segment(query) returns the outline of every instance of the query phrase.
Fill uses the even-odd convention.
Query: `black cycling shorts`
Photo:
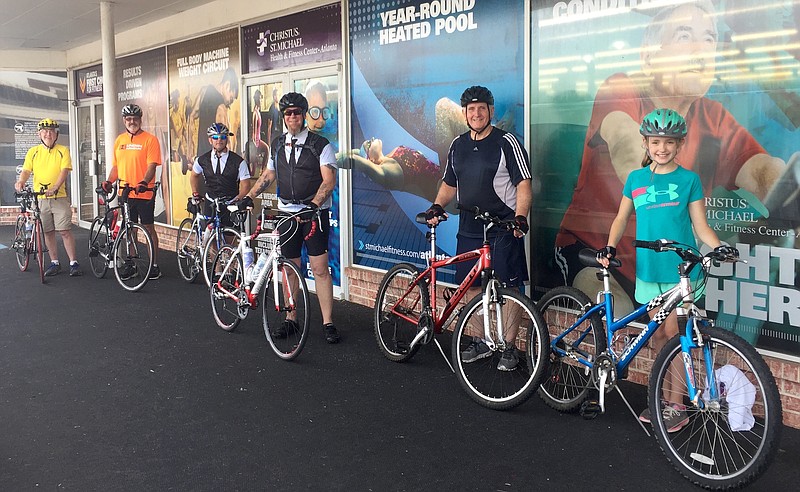
[[[329,224],[329,209],[321,209],[319,219],[314,220],[317,228],[313,235],[307,240],[303,239],[312,231],[312,222],[299,223],[290,221],[283,222],[279,227],[279,231],[281,234],[281,250],[284,256],[291,259],[300,258],[301,254],[302,245],[305,244],[308,256],[312,257],[322,255],[328,252]]]
[[[509,287],[521,287],[529,278],[523,238],[515,238],[512,232],[505,232],[490,238],[490,249],[492,256],[492,266],[498,279]],[[457,248],[457,254],[481,248],[484,239],[467,237],[458,235]],[[456,270],[455,281],[460,284],[475,264],[471,261],[456,263]],[[478,283],[473,287],[481,287]]]
[[[154,224],[154,215],[155,201],[148,199],[141,199],[129,198],[128,202],[130,214],[130,220],[135,223],[139,222],[144,225],[150,225]]]

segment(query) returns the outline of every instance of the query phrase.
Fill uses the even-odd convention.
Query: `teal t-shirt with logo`
[[[636,218],[636,236],[638,240],[653,241],[659,239],[668,239],[697,248],[689,212],[689,204],[695,201],[704,199],[701,182],[698,174],[680,167],[668,174],[654,174],[649,166],[630,172],[623,190],[623,195],[633,201]],[[636,277],[648,282],[677,282],[679,278],[677,267],[681,260],[674,252],[657,252],[637,247],[636,254]],[[694,278],[700,272],[693,272]]]

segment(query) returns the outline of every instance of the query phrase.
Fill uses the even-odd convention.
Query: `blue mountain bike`
[[[711,320],[704,318],[693,302],[695,288],[689,274],[696,268],[702,268],[703,282],[711,263],[742,261],[713,251],[702,257],[695,249],[664,239],[652,242],[636,241],[636,246],[660,252],[676,252],[682,260],[679,266],[680,282],[668,291],[621,318],[614,317],[614,302],[610,287],[610,271],[597,263],[595,251],[584,249],[579,256],[582,265],[598,268],[604,287],[595,304],[580,290],[570,287],[558,287],[547,292],[537,304],[550,332],[550,369],[538,392],[546,404],[562,412],[580,411],[585,418],[594,418],[605,410],[604,395],[616,388],[627,402],[617,386],[618,380],[626,379],[631,363],[673,310],[686,317],[685,329],[666,343],[655,359],[649,379],[648,402],[653,431],[665,455],[682,474],[694,483],[709,489],[725,489],[743,486],[757,478],[768,466],[777,450],[782,423],[782,408],[778,390],[768,366],[753,346],[735,334],[713,326]],[[618,332],[660,305],[660,309],[637,336],[620,338]],[[672,411],[685,411],[677,427]],[[622,264],[615,259],[609,267],[618,267]]]

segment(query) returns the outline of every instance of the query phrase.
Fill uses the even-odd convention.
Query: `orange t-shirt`
[[[117,167],[118,176],[121,186],[128,185],[135,187],[144,179],[149,163],[155,163],[161,166],[161,152],[159,142],[154,135],[142,130],[135,135],[125,132],[118,136],[114,145],[114,163]],[[135,191],[131,193],[131,198],[146,199],[152,199],[152,192],[146,192],[138,195]],[[147,187],[153,187],[155,179],[149,181]]]

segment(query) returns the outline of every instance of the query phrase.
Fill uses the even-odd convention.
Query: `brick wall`
[[[776,380],[781,396],[783,407],[783,420],[785,425],[795,428],[800,428],[800,364],[768,356],[763,356]],[[356,267],[349,267],[344,270],[350,282],[349,292],[351,301],[365,306],[373,307],[383,273]],[[648,381],[652,363],[656,355],[650,347],[644,347],[629,368],[628,380],[632,382],[645,385]],[[626,330],[621,330],[616,349],[621,348]],[[633,329],[629,331],[635,336],[637,330]]]
[[[2,206],[0,209],[0,225],[14,225],[19,211],[19,206]]]

